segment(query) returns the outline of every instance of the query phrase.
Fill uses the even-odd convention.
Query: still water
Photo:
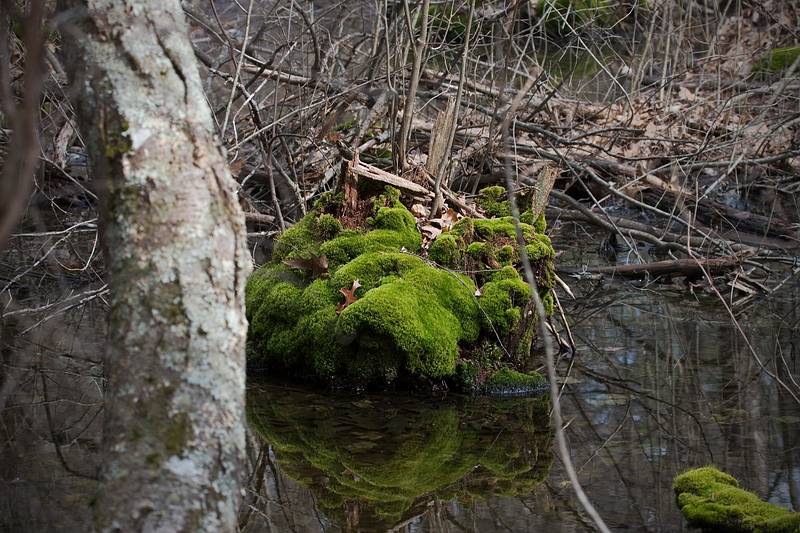
[[[772,502],[800,510],[800,407],[761,367],[715,297],[685,287],[567,279],[576,298],[561,294],[577,350],[559,359],[559,375],[565,376],[561,400],[572,457],[585,490],[613,531],[673,532],[686,529],[670,488],[674,475],[684,469],[712,463],[738,477],[745,486]],[[296,386],[251,380],[248,395],[250,469],[240,524],[244,532],[330,532],[343,531],[462,532],[589,531],[592,526],[572,493],[559,459],[554,455],[549,397],[506,400],[451,395],[433,398],[394,394],[349,396],[324,394]],[[100,298],[25,333],[26,324],[12,317],[1,324],[3,406],[0,419],[0,531],[88,531],[102,417],[101,358],[106,307]],[[733,311],[757,354],[772,373],[787,382],[800,373],[800,286],[787,284],[778,293]],[[38,295],[48,291],[46,277],[32,280]],[[19,295],[23,305],[35,305],[34,296]],[[581,264],[585,260],[572,256],[561,264]]]
[[[574,462],[587,493],[613,531],[681,531],[685,529],[670,486],[675,474],[689,467],[713,464],[737,476],[745,486],[774,503],[800,510],[800,407],[773,379],[764,374],[721,305],[709,296],[690,296],[685,288],[670,289],[590,282],[572,283],[577,299],[566,302],[577,350],[573,358],[561,358],[560,373],[568,375],[561,400]],[[398,395],[334,396],[263,382],[252,382],[248,395],[254,476],[248,489],[249,508],[241,519],[243,531],[461,531],[494,532],[591,530],[591,523],[576,501],[553,449],[548,399],[501,400],[457,397],[412,399]],[[741,312],[737,317],[765,365],[786,380],[790,371],[797,376],[800,345],[796,286]]]

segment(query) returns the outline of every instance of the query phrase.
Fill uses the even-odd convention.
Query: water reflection
[[[568,280],[577,299],[562,296],[577,349],[574,358],[562,357],[557,371],[566,378],[562,402],[570,447],[583,487],[613,531],[678,532],[685,528],[671,489],[673,476],[686,468],[713,463],[773,503],[800,510],[800,406],[775,380],[764,372],[716,297],[679,287]],[[257,386],[249,391],[250,419],[273,446],[251,431],[247,494],[240,521],[245,532],[395,531],[412,532],[566,532],[591,530],[591,525],[577,503],[559,461],[553,461],[546,419],[547,407],[541,403],[459,398],[437,401],[392,396],[332,397],[289,388]],[[38,318],[11,317],[0,320],[0,459],[0,531],[84,531],[92,529],[90,502],[98,487],[91,476],[99,463],[103,381],[99,363],[104,349],[106,308],[98,300],[58,317],[22,335]],[[765,368],[793,387],[800,372],[800,284],[788,283],[778,292],[747,307],[735,307],[736,318]],[[29,298],[19,297],[18,306],[34,308],[65,296],[41,289],[42,280],[32,278]],[[564,258],[564,264],[586,264],[583,257]]]
[[[571,452],[585,490],[613,531],[682,532],[686,529],[671,488],[674,475],[688,468],[712,463],[731,473],[766,500],[797,510],[800,504],[800,406],[761,368],[717,299],[699,294],[692,298],[684,288],[651,290],[627,285],[570,281],[577,300],[565,302],[578,353],[559,362],[559,373],[567,376],[562,402]],[[551,462],[550,436],[545,432],[546,406],[532,402],[527,423],[487,399],[455,400],[455,405],[398,398],[337,399],[285,389],[259,388],[250,395],[261,395],[250,418],[271,420],[273,452],[262,454],[261,484],[250,492],[251,513],[244,531],[297,531],[509,532],[528,531],[570,532],[593,530],[576,499],[559,461]],[[737,312],[737,319],[766,367],[788,384],[800,371],[800,290],[796,285]],[[509,457],[528,446],[534,460],[526,477],[507,476],[514,468],[469,472],[467,464],[493,464],[476,449],[495,449]],[[449,483],[446,465],[467,475]],[[372,484],[386,490],[372,496]],[[258,464],[258,448],[254,448],[252,464]],[[445,488],[433,488],[439,478]],[[421,474],[430,467],[431,478]]]
[[[470,506],[489,496],[519,497],[528,495],[547,477],[552,461],[552,433],[549,426],[549,398],[500,399],[461,397],[441,399],[423,399],[398,396],[334,397],[277,385],[257,384],[248,391],[248,417],[251,428],[262,440],[259,463],[271,463],[272,471],[261,466],[262,475],[274,474],[277,469],[286,477],[311,490],[323,529],[329,526],[349,531],[373,531],[390,529],[408,523],[442,505]],[[255,490],[259,497],[270,498],[269,484],[257,479]],[[257,528],[252,513],[242,525]]]

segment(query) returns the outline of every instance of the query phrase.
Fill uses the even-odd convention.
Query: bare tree
[[[110,338],[105,364],[107,384],[101,488],[94,508],[98,530],[147,531],[234,531],[239,477],[244,450],[245,321],[243,299],[244,284],[251,267],[245,240],[244,219],[201,86],[182,8],[177,0],[87,1],[71,5],[75,23],[64,34],[75,85],[78,89],[79,121],[90,151],[91,167],[100,198],[104,245],[111,290]]]

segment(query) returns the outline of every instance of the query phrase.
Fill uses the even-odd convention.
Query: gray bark
[[[245,341],[244,284],[251,267],[245,240],[244,218],[236,197],[235,187],[215,135],[212,117],[203,94],[181,6],[177,0],[89,0],[79,4],[75,24],[64,30],[65,43],[79,95],[79,117],[99,192],[111,296],[110,337],[105,366],[107,381],[101,485],[95,504],[95,526],[101,531],[234,531],[245,439],[244,422]]]

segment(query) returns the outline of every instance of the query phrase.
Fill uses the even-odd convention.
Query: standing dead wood
[[[0,109],[9,119],[14,132],[5,157],[0,153],[2,168],[0,175],[0,251],[4,248],[8,236],[22,213],[31,189],[34,173],[38,164],[39,146],[38,130],[40,101],[43,85],[44,61],[44,44],[42,32],[44,2],[37,0],[30,2],[29,11],[23,22],[24,26],[26,56],[24,78],[24,91],[21,103],[17,105],[11,92],[11,61],[9,28],[11,24],[10,17],[16,10],[13,2],[4,2],[0,22],[0,88],[1,94]]]
[[[407,94],[406,94],[401,128],[398,141],[399,157],[398,165],[401,170],[405,169],[407,163],[408,143],[411,127],[411,123],[414,113],[414,106],[420,75],[423,56],[427,45],[428,31],[429,0],[423,0],[421,8],[420,34],[416,44],[412,49],[413,59],[412,73]],[[414,32],[414,25],[411,18],[408,2],[403,2],[406,17],[407,29],[412,36]]]

